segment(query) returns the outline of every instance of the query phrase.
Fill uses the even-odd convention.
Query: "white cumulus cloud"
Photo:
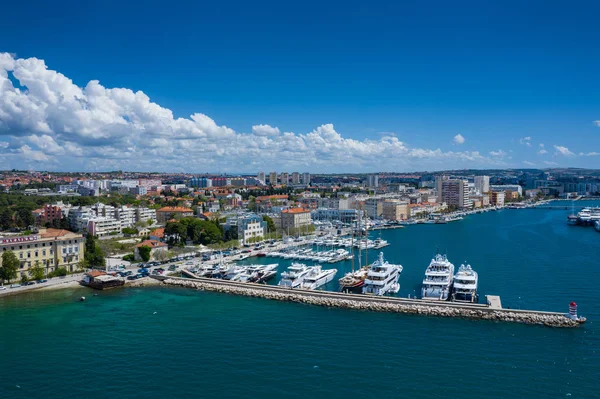
[[[458,135],[454,136],[453,141],[456,144],[460,145],[464,143],[465,142],[465,138],[460,134],[456,134]]]
[[[286,132],[266,124],[253,125],[248,132],[236,131],[199,112],[186,117],[176,117],[172,111],[152,101],[144,92],[123,88],[107,88],[95,79],[80,87],[62,73],[49,69],[44,60],[33,58],[22,59],[8,53],[0,53],[0,164],[4,168],[19,168],[25,165],[56,167],[66,170],[104,170],[111,169],[169,171],[215,171],[298,170],[342,172],[363,171],[506,166],[501,158],[485,156],[477,151],[446,151],[439,148],[415,148],[390,134],[361,140],[345,137],[331,124],[323,124],[308,132]],[[454,137],[454,144],[464,144],[465,138],[459,134]]]
[[[497,151],[490,151],[489,154],[494,157],[503,157],[507,154],[502,150],[500,149]]]
[[[554,145],[554,149],[556,150],[556,155],[570,156],[576,155],[566,147],[564,146]]]
[[[252,133],[258,136],[274,136],[280,134],[280,130],[276,127],[271,127],[270,125],[264,124],[260,124],[262,125],[258,125],[252,126]]]

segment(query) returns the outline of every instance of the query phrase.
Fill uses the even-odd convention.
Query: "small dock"
[[[500,301],[500,296],[492,295],[487,295],[486,297],[488,306],[492,309],[502,309],[501,300]]]

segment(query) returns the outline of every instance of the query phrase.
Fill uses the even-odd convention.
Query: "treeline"
[[[168,222],[165,228],[165,235],[170,236],[168,242],[172,245],[182,245],[191,240],[195,244],[200,244],[205,245],[223,242],[224,238],[224,232],[218,220],[203,220],[191,217],[187,217],[175,222]]]

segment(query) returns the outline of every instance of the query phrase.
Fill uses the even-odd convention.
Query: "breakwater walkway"
[[[151,276],[169,285],[239,295],[284,301],[288,301],[321,306],[373,311],[401,313],[447,317],[460,317],[496,321],[512,322],[555,327],[577,327],[579,323],[566,317],[563,313],[526,310],[503,309],[483,304],[470,304],[450,302],[431,302],[422,300],[392,297],[380,297],[315,290],[316,291],[296,289],[292,290],[275,286],[252,284],[205,278],[192,279],[175,277],[159,276]]]

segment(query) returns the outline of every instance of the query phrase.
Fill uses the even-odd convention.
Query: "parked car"
[[[33,281],[29,281],[24,284],[26,286],[34,285],[37,284]]]
[[[12,284],[11,283],[10,288],[16,288],[21,287],[21,284]]]
[[[127,280],[136,280],[138,278],[137,275],[131,275],[127,277]]]
[[[127,272],[123,272],[124,276],[130,276],[134,273],[131,271],[125,271]]]
[[[0,286],[0,291],[8,289],[4,286],[2,285],[0,285]]]
[[[43,280],[38,280],[37,282],[38,284],[45,283],[49,280],[45,279],[41,279]]]

